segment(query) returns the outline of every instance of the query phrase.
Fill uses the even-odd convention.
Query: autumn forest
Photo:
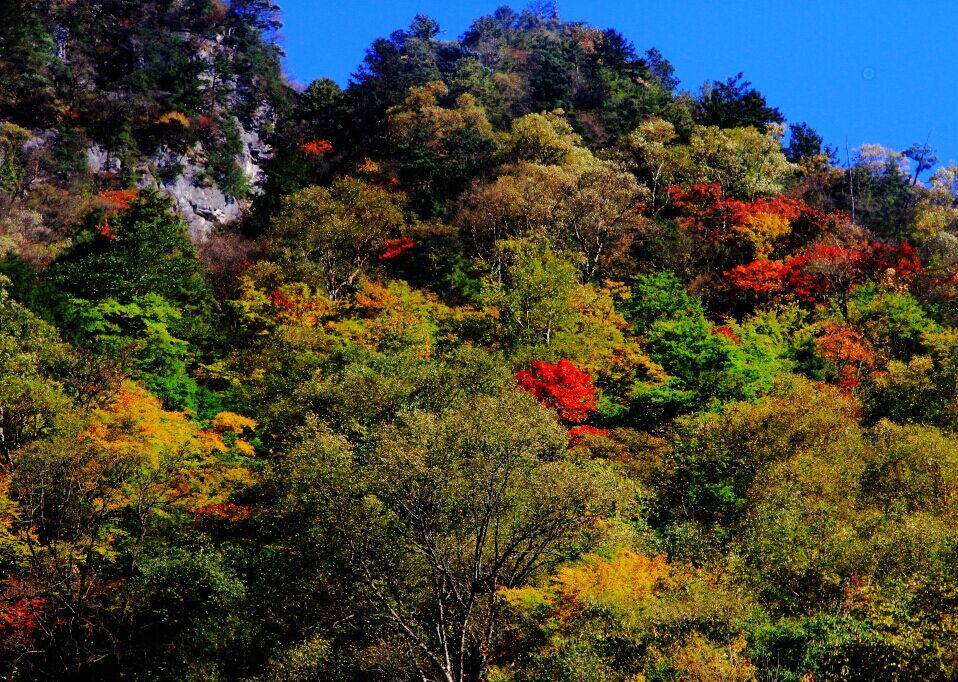
[[[835,150],[808,123],[791,121],[741,74],[719,74],[705,85],[680,83],[667,56],[611,30],[560,17],[551,3],[495,10],[452,39],[426,15],[372,44],[346,87],[326,78],[298,86],[283,74],[279,7],[270,0],[0,0],[0,679],[297,682],[783,682],[956,680],[958,671],[958,167],[941,164],[928,144]]]

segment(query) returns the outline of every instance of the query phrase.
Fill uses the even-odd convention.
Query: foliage
[[[332,299],[336,299],[352,287],[366,268],[371,267],[386,248],[386,241],[399,235],[405,224],[399,197],[381,189],[353,179],[342,179],[329,189],[316,186],[286,198],[282,211],[274,221],[271,232],[273,251],[290,276],[313,286],[322,286]]]
[[[0,678],[13,679],[486,681],[951,680],[958,676],[958,507],[958,168],[940,166],[927,143],[898,150],[863,144],[838,167],[834,149],[808,125],[792,123],[740,74],[689,93],[659,51],[640,52],[619,32],[561,18],[553,1],[496,10],[453,40],[428,16],[373,42],[351,82],[291,87],[280,70],[280,8],[271,0],[0,2],[0,566]],[[242,217],[234,224],[190,232],[175,211],[187,203],[213,221],[220,196]]]
[[[539,361],[533,363],[531,370],[521,370],[517,375],[517,380],[520,386],[535,397],[540,404],[555,410],[564,419],[571,422],[583,422],[596,407],[595,389],[590,375],[577,368],[566,359],[561,359],[558,364],[552,365]]]

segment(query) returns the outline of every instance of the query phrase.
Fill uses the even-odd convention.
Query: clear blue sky
[[[673,63],[683,87],[694,91],[706,79],[723,79],[741,70],[791,122],[807,121],[831,143],[841,147],[873,142],[900,149],[927,138],[943,162],[958,161],[958,5],[957,0],[763,0],[559,0],[560,15],[566,20],[582,20],[601,28],[615,27],[633,41],[639,52],[655,46]],[[507,3],[497,0],[280,0],[284,8],[283,44],[288,54],[287,68],[294,81],[305,83],[324,75],[345,84],[373,39],[407,26],[414,15],[421,12],[438,20],[448,40],[459,36],[473,19]],[[510,3],[518,10],[526,0]]]

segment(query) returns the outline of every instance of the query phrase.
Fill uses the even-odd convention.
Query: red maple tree
[[[29,594],[27,584],[10,578],[0,597],[0,650],[9,651],[28,649],[42,636],[41,617],[47,607],[47,599]]]
[[[743,228],[756,219],[772,217],[790,223],[812,209],[802,202],[780,195],[770,198],[761,198],[751,201],[743,201],[732,198],[723,198],[720,185],[716,183],[699,183],[685,189],[675,186],[669,188],[670,199],[676,214],[676,219],[683,228],[711,242],[727,242],[743,238]]]
[[[772,260],[757,260],[747,264],[738,266],[726,273],[732,286],[739,291],[748,293],[757,298],[763,299],[779,293],[783,290],[783,281],[785,266],[783,262]]]
[[[557,364],[551,364],[541,361],[533,361],[531,370],[522,370],[517,373],[517,381],[522,388],[533,395],[540,404],[554,410],[564,419],[571,422],[582,422],[596,409],[596,389],[590,374],[578,368],[567,359],[561,359]]]
[[[735,289],[763,300],[782,294],[790,294],[803,301],[814,302],[824,295],[836,295],[844,311],[848,295],[853,287],[866,281],[879,279],[892,269],[897,279],[907,281],[921,269],[920,259],[912,246],[906,243],[896,246],[877,242],[856,247],[832,244],[818,244],[801,254],[781,261],[757,260],[734,268],[726,274]]]
[[[875,365],[875,353],[870,343],[859,331],[847,326],[836,324],[828,324],[823,328],[822,333],[815,341],[819,353],[828,364],[832,378],[841,389],[851,391],[859,385],[861,379],[872,371]]]

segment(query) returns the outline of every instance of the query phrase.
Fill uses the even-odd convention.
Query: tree
[[[252,481],[244,460],[249,451],[237,437],[227,446],[223,433],[234,427],[221,417],[219,433],[204,433],[182,413],[164,411],[159,400],[129,382],[101,406],[48,437],[18,448],[7,474],[11,492],[22,509],[16,520],[16,551],[22,558],[15,572],[49,607],[36,615],[44,635],[43,654],[21,659],[22,671],[39,679],[97,671],[108,675],[116,669],[148,669],[151,663],[162,668],[162,653],[175,638],[152,639],[144,632],[156,629],[151,622],[158,610],[145,608],[148,599],[160,596],[159,588],[151,594],[143,577],[152,573],[156,587],[157,552],[177,553],[176,529],[185,527],[205,506],[223,502]],[[209,602],[194,602],[194,624],[230,600],[222,595],[209,594]],[[196,572],[166,579],[171,593],[185,594],[201,576]],[[188,634],[177,631],[176,636],[188,648],[190,637],[203,636],[199,627]],[[199,645],[194,651],[196,658],[206,656]],[[236,582],[223,591],[232,590],[235,604]],[[175,599],[164,607],[176,611]]]
[[[761,198],[750,201],[722,197],[721,184],[715,183],[708,185],[697,184],[686,190],[674,187],[670,188],[672,208],[679,215],[678,220],[684,228],[698,235],[707,241],[736,247],[760,258],[766,257],[790,234],[793,222],[809,210],[803,203],[780,195],[770,198]]]
[[[565,358],[554,364],[538,361],[532,362],[532,370],[524,369],[517,373],[517,381],[521,387],[535,397],[540,404],[555,411],[564,419],[571,422],[583,422],[596,408],[596,390],[590,375],[576,367]]]
[[[39,122],[35,117],[40,116],[47,121],[52,113],[54,90],[53,72],[55,52],[55,45],[53,37],[44,25],[40,14],[36,9],[17,0],[1,0],[0,5],[0,112],[7,116],[12,115],[15,121],[32,125]]]
[[[725,129],[713,126],[696,126],[692,131],[688,145],[681,146],[677,151],[680,159],[679,170],[676,175],[680,182],[686,185],[716,183],[720,186],[723,198],[731,197],[754,201],[758,196],[780,193],[784,188],[785,180],[794,169],[782,152],[779,130],[771,129],[767,132],[761,132],[753,128],[737,128]]]
[[[0,454],[3,460],[0,466],[9,469],[15,449],[55,432],[60,425],[71,422],[73,402],[63,382],[63,370],[70,366],[73,355],[72,349],[61,340],[56,330],[11,299],[7,291],[8,280],[0,275]]]
[[[285,198],[281,212],[273,219],[271,230],[272,249],[279,262],[289,275],[313,286],[322,287],[334,301],[351,289],[362,274],[374,265],[388,238],[400,236],[406,225],[399,196],[358,180],[346,178],[337,180],[331,188],[315,187],[307,189]]]
[[[678,162],[674,143],[678,137],[673,123],[660,119],[653,119],[642,123],[638,128],[620,140],[616,147],[616,155],[622,159],[636,176],[649,190],[652,213],[657,214],[668,200],[666,189],[675,182]]]
[[[204,406],[201,387],[188,371],[192,358],[189,343],[175,336],[174,331],[182,317],[182,312],[156,293],[132,298],[128,303],[120,303],[113,298],[95,302],[72,298],[64,304],[63,317],[74,338],[101,354],[114,357],[128,357],[132,359],[133,376],[142,381],[170,406],[199,413]]]
[[[402,182],[419,201],[418,205],[424,215],[437,212],[438,206],[462,191],[470,181],[490,171],[496,147],[493,131],[485,112],[470,94],[459,95],[451,107],[440,106],[440,101],[449,95],[449,88],[439,80],[424,86],[411,88],[404,102],[388,111],[390,135],[395,141],[400,162],[399,175]]]
[[[265,33],[270,33],[279,29],[283,25],[280,18],[281,12],[279,5],[271,0],[231,0],[230,5],[230,11],[246,24],[254,27]]]
[[[824,154],[831,156],[834,152],[824,146],[823,138],[812,128],[806,122],[789,125],[789,144],[784,153],[791,163],[798,163],[804,159],[820,156]]]
[[[515,163],[523,162],[541,165],[567,165],[580,163],[590,158],[591,154],[584,148],[581,136],[576,133],[566,119],[562,110],[531,114],[513,120],[509,133],[504,136],[503,147],[506,158]]]
[[[644,348],[650,358],[665,372],[658,380],[637,385],[633,391],[630,417],[639,425],[649,425],[668,420],[680,414],[706,408],[711,404],[733,400],[756,399],[772,388],[776,376],[791,366],[785,357],[787,350],[769,330],[754,329],[762,326],[762,320],[753,320],[739,327],[711,325],[701,312],[693,309],[678,311],[655,321],[646,332]]]
[[[842,317],[848,318],[850,296],[854,287],[865,282],[890,278],[894,281],[908,282],[921,268],[921,263],[914,249],[907,242],[896,247],[880,242],[846,245],[839,243],[820,242],[800,253],[781,261],[757,261],[733,268],[728,274],[733,286],[760,298],[766,298],[781,294],[788,294],[807,302],[817,301],[823,296],[832,296],[837,303]]]
[[[581,532],[583,515],[608,510],[616,497],[613,481],[600,471],[562,458],[567,435],[554,419],[520,392],[510,392],[467,399],[460,405],[436,415],[414,410],[400,415],[395,425],[381,430],[363,462],[353,454],[347,442],[314,424],[279,471],[293,514],[305,503],[318,524],[311,533],[330,539],[339,559],[352,565],[356,595],[367,604],[367,616],[387,629],[389,646],[396,647],[396,659],[422,679],[453,682],[482,678],[488,671],[493,648],[501,637],[504,603],[500,588],[520,588],[548,570],[562,557],[576,554],[576,542],[589,542]]]
[[[697,117],[702,125],[724,128],[740,128],[751,127],[763,132],[768,124],[783,124],[784,117],[778,108],[768,106],[765,97],[739,74],[724,81],[712,81],[705,84],[697,100],[698,108]]]
[[[626,318],[632,323],[636,333],[645,334],[656,321],[686,314],[704,314],[704,308],[700,299],[689,295],[679,279],[672,272],[658,272],[647,275],[640,275],[635,278],[631,288],[630,296],[619,305]]]
[[[639,209],[646,194],[630,173],[615,163],[593,159],[581,164],[554,165],[522,164],[511,174],[502,176],[492,184],[478,187],[465,197],[466,210],[461,213],[460,220],[471,238],[477,255],[487,260],[493,258],[498,240],[514,238],[547,239],[555,251],[564,251],[575,255],[579,261],[582,281],[589,281],[600,275],[612,251],[637,233],[642,223]]]
[[[494,274],[487,279],[481,299],[486,306],[495,308],[507,341],[512,348],[524,346],[549,346],[556,333],[571,326],[578,317],[574,299],[577,292],[577,268],[573,262],[554,252],[548,245],[536,243],[530,240],[503,240],[496,246],[502,265],[498,277]]]
[[[755,668],[748,660],[742,635],[743,606],[705,574],[665,560],[619,547],[601,555],[588,555],[582,561],[564,566],[540,586],[503,591],[513,613],[514,629],[521,639],[500,667],[515,669],[519,680],[549,679],[563,682],[624,679],[629,676],[669,674],[688,680],[722,680],[746,682],[754,679]]]
[[[202,264],[181,220],[173,213],[171,199],[154,190],[140,191],[127,209],[109,223],[109,230],[92,230],[82,236],[47,272],[47,277],[59,288],[76,298],[97,301],[112,299],[123,302],[150,294],[160,296],[183,313],[182,325],[176,331],[190,341],[209,342],[215,306]]]

